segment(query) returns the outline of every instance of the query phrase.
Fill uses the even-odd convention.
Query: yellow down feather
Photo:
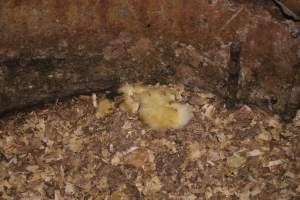
[[[154,86],[146,86],[139,84],[132,85],[126,84],[118,90],[123,93],[124,97],[124,101],[121,105],[121,109],[133,113],[138,112],[140,118],[148,125],[155,130],[163,130],[172,128],[174,129],[181,128],[187,124],[193,116],[191,107],[187,104],[176,103],[176,90],[165,86],[156,85]]]
[[[114,102],[111,101],[105,98],[104,98],[102,99],[98,102],[98,104],[96,114],[96,118],[100,119],[105,117],[111,113],[112,113],[114,108],[115,108],[115,106]]]

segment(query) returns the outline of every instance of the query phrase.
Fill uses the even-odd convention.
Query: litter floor
[[[239,105],[235,110],[227,110],[223,102],[216,96],[196,88],[189,92],[185,91],[184,98],[193,108],[194,117],[184,128],[174,130],[156,131],[151,129],[139,119],[136,115],[124,112],[117,108],[109,115],[101,119],[95,118],[96,110],[93,106],[91,96],[82,96],[37,108],[32,111],[17,113],[0,120],[0,199],[141,199],[239,199],[243,200],[254,199],[262,199],[295,200],[300,198],[300,117],[299,113],[292,123],[284,124],[280,121],[278,116],[274,115],[267,111],[245,105]]]

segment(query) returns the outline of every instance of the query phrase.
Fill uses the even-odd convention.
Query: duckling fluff
[[[123,93],[123,101],[120,106],[121,109],[127,112],[138,113],[139,117],[149,126],[153,129],[157,130],[176,129],[184,127],[193,117],[193,113],[190,105],[176,102],[177,99],[180,98],[182,92],[170,87],[157,85],[153,86],[147,86],[140,84],[124,84],[119,90],[119,92]]]

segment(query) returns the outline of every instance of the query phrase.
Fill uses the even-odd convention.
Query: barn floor
[[[153,131],[140,121],[137,116],[123,112],[117,109],[109,116],[102,120],[95,118],[95,109],[90,96],[82,96],[64,101],[59,101],[31,111],[18,113],[0,120],[0,199],[7,199],[115,199],[239,199],[243,200],[254,199],[262,199],[295,200],[300,198],[300,115],[291,124],[282,124],[276,116],[260,109],[243,105],[232,111],[226,109],[223,102],[215,96],[195,88],[190,92],[186,92],[185,98],[194,108],[194,118],[184,129],[159,132]]]

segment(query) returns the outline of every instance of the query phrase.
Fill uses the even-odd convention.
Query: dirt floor
[[[0,199],[7,199],[128,199],[239,199],[243,200],[258,199],[296,200],[300,198],[300,112],[291,124],[282,124],[277,116],[257,108],[241,105],[234,110],[227,110],[222,100],[212,94],[194,88],[184,94],[184,99],[194,107],[194,117],[188,125],[181,129],[162,132],[153,131],[138,119],[136,115],[126,113],[118,109],[104,119],[100,120],[95,117],[95,110],[90,96],[82,96],[65,101],[61,101],[27,112],[18,113],[0,120]]]

